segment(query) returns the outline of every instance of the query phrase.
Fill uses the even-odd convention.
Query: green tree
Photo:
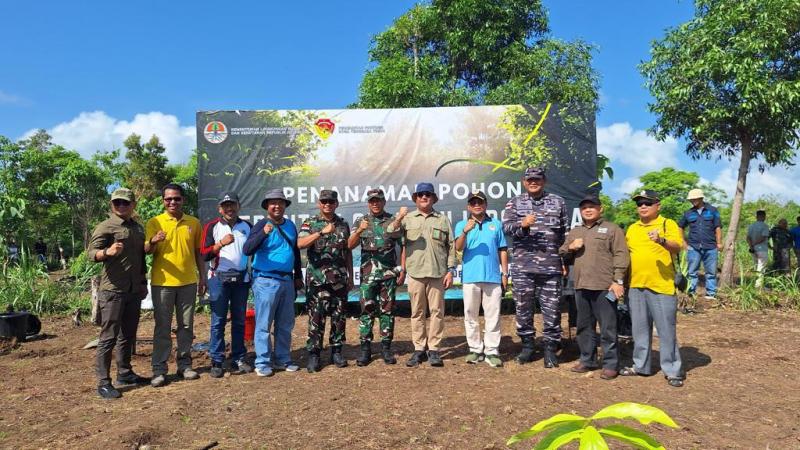
[[[184,204],[184,211],[191,215],[197,215],[198,203],[198,179],[197,156],[196,152],[194,152],[187,163],[174,165],[172,169],[175,174],[173,181],[184,186],[186,197]]]
[[[374,37],[369,53],[371,65],[360,84],[358,100],[353,106],[368,108],[455,106],[460,105],[537,103],[549,102],[587,104],[594,108],[597,102],[597,77],[591,65],[593,47],[580,41],[565,42],[550,38],[546,11],[539,0],[433,0],[415,6],[394,21],[388,29]]]
[[[141,144],[141,137],[132,133],[123,143],[127,150],[126,155],[127,162],[122,169],[123,185],[133,190],[137,198],[150,198],[160,195],[160,189],[172,180],[175,174],[173,167],[169,166],[164,147],[157,136],[153,135],[148,142]]]
[[[664,39],[653,43],[651,60],[639,66],[654,101],[649,108],[657,117],[653,131],[658,138],[664,139],[669,136],[684,138],[688,141],[686,151],[691,157],[717,159],[739,157],[739,167],[729,226],[724,245],[725,254],[720,281],[723,285],[732,283],[734,270],[734,250],[748,172],[754,159],[758,161],[760,171],[776,165],[791,164],[800,140],[800,47],[800,0],[695,0],[696,14],[692,20],[668,31]]]

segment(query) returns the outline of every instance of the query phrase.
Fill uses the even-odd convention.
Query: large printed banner
[[[537,165],[546,166],[548,182],[546,189],[565,197],[572,210],[573,225],[579,221],[577,202],[596,182],[596,144],[594,112],[561,108],[555,104],[523,105],[396,109],[205,111],[197,113],[199,180],[199,213],[203,222],[217,216],[217,201],[224,192],[237,192],[241,201],[241,215],[255,222],[266,214],[259,204],[269,188],[281,187],[292,202],[286,214],[298,224],[318,211],[315,203],[321,189],[337,190],[340,198],[338,213],[351,223],[366,212],[366,192],[373,187],[383,187],[387,198],[387,210],[392,214],[401,206],[414,207],[411,196],[418,182],[433,182],[440,198],[435,208],[449,215],[453,225],[466,216],[466,199],[471,191],[482,190],[488,197],[489,214],[499,216],[510,198],[525,191],[520,179],[526,166]]]

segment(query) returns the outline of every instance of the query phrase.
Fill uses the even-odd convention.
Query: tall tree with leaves
[[[597,76],[591,66],[592,47],[580,41],[564,42],[550,37],[546,12],[540,0],[433,0],[415,6],[401,16],[385,31],[374,37],[369,54],[371,65],[360,84],[358,101],[352,106],[368,108],[419,107],[556,102],[589,105],[594,108],[597,102]]]
[[[134,191],[137,199],[150,198],[160,195],[160,189],[166,184],[171,181],[175,174],[174,168],[168,165],[168,160],[165,154],[165,148],[161,143],[158,137],[154,135],[146,143],[142,144],[140,135],[132,134],[123,142],[127,150],[125,157],[129,161],[123,168],[123,184]]]
[[[689,142],[685,151],[694,158],[739,158],[739,168],[729,227],[724,244],[725,254],[720,281],[722,285],[733,282],[734,249],[748,172],[753,161],[757,162],[760,171],[773,166],[791,164],[800,140],[800,8],[800,0],[696,0],[696,15],[694,19],[669,31],[664,39],[653,43],[651,60],[639,66],[654,100],[649,109],[658,116],[653,131],[660,140],[669,136],[685,138]]]

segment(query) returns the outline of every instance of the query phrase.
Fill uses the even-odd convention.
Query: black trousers
[[[617,339],[617,312],[616,302],[611,302],[606,297],[608,290],[597,290],[576,289],[575,294],[577,313],[577,339],[580,351],[580,362],[587,367],[597,367],[597,344],[595,334],[595,324],[598,323],[600,327],[600,341],[603,351],[602,367],[605,369],[618,370],[619,361]]]
[[[132,372],[131,357],[136,340],[136,334],[140,317],[141,301],[139,293],[120,293],[109,291],[99,291],[98,296],[98,307],[101,324],[101,328],[96,357],[96,374],[99,386],[111,384],[110,370],[112,351],[116,346],[116,355],[117,375],[123,377],[128,375]]]

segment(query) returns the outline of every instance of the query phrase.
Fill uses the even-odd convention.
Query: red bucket
[[[251,308],[246,310],[245,320],[244,341],[252,342],[254,338],[255,320],[255,310]]]

